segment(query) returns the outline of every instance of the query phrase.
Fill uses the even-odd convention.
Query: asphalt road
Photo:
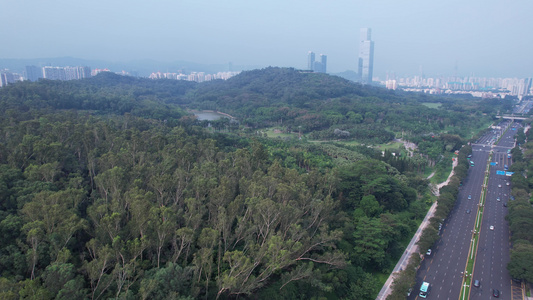
[[[492,161],[495,165],[491,166],[490,171],[483,219],[473,275],[473,279],[480,279],[480,288],[472,287],[470,295],[470,299],[487,299],[491,297],[493,289],[499,289],[501,299],[518,299],[512,296],[511,278],[506,268],[510,258],[510,233],[508,224],[505,218],[508,209],[503,205],[509,201],[511,188],[510,183],[510,177],[496,174],[497,171],[504,171],[504,165],[510,166],[512,162],[512,158],[508,159],[507,150],[514,147],[514,136],[517,130],[511,130],[516,124],[515,122],[500,140],[500,141],[493,149],[493,154]],[[489,229],[490,226],[494,226],[494,230]]]
[[[503,165],[512,163],[507,158],[507,152],[514,144],[514,139],[506,137],[514,135],[516,131],[510,130],[503,136],[497,146],[493,146],[509,122],[500,123],[502,130],[494,130],[487,133],[474,144],[472,159],[476,163],[474,167],[469,168],[468,175],[460,189],[455,207],[449,217],[444,221],[440,239],[436,243],[432,250],[432,255],[425,256],[417,275],[417,282],[409,299],[420,299],[418,292],[423,281],[429,282],[431,286],[427,299],[459,299],[467,257],[473,253],[469,253],[473,229],[478,212],[478,206],[481,196],[483,182],[490,151],[494,150],[493,161],[499,164],[491,168],[488,186],[488,192],[480,235],[480,238],[473,278],[481,280],[481,287],[471,289],[471,299],[486,299],[492,297],[492,289],[500,289],[502,299],[511,299],[511,283],[506,267],[509,260],[509,229],[505,217],[508,209],[502,205],[509,200],[510,186],[505,185],[509,178],[502,175],[495,175],[497,170],[503,170]],[[489,229],[490,225],[494,226],[494,230]]]

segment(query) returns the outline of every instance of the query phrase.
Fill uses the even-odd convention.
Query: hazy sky
[[[402,75],[417,75],[422,70],[427,75],[454,75],[456,67],[459,75],[510,77],[533,76],[533,0],[337,0],[140,0],[0,0],[0,18],[2,25],[0,32],[0,58],[33,58],[71,56],[80,58],[119,61],[150,59],[161,61],[187,61],[208,64],[224,64],[231,62],[236,65],[283,66],[299,68],[306,68],[307,51],[328,55],[328,72],[338,72],[357,69],[360,27],[371,27],[375,46],[374,74],[383,79],[387,71]]]

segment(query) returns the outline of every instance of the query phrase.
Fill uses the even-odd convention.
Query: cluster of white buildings
[[[0,87],[6,86],[8,84],[13,83],[18,81],[22,81],[23,79],[22,75],[15,73],[9,72],[9,70],[0,70]]]
[[[241,72],[219,72],[215,74],[206,74],[203,72],[191,72],[190,74],[176,73],[168,73],[156,72],[150,74],[149,79],[167,79],[182,80],[200,82],[209,81],[213,80],[218,79],[226,80],[240,73]]]
[[[48,66],[42,67],[30,66],[26,66],[24,74],[15,73],[5,69],[0,71],[0,87],[19,81],[27,80],[32,81],[36,81],[42,78],[53,80],[73,80],[87,78],[93,76],[92,72],[90,67],[85,66],[69,67],[71,66],[63,67]]]
[[[28,76],[28,80],[34,81],[40,78],[43,78],[53,80],[75,80],[80,79],[87,78],[91,77],[91,67],[60,67],[46,66],[42,68],[42,77],[32,78]],[[28,75],[28,68],[35,66],[30,66],[25,68]]]
[[[110,72],[110,69],[92,69],[89,67],[66,67],[48,66],[42,67],[30,66],[26,66],[24,74],[21,74],[12,72],[6,69],[2,70],[0,68],[0,87],[23,80],[36,81],[42,78],[53,80],[73,80],[87,78],[102,72]],[[241,72],[219,72],[215,74],[207,74],[203,72],[193,72],[189,74],[177,73],[167,73],[158,72],[150,74],[149,79],[165,79],[183,80],[201,82],[219,79],[226,80],[240,73]],[[131,75],[127,72],[124,71],[116,73],[120,75]]]
[[[517,96],[520,98],[524,96],[533,94],[531,89],[532,85],[532,78],[495,78],[473,77],[451,77],[427,78],[420,76],[393,79],[389,78],[382,83],[388,89],[400,89],[408,91],[414,91],[432,94],[470,94],[476,97],[504,97],[507,95]]]

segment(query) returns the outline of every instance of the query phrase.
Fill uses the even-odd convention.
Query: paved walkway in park
[[[409,259],[414,253],[418,253],[418,245],[416,244],[420,236],[429,223],[429,221],[433,216],[435,212],[437,206],[437,202],[436,200],[428,211],[424,219],[416,232],[407,247],[403,254],[377,296],[376,300],[383,300],[387,298],[391,291],[391,287],[395,276],[398,272],[403,270],[407,266]],[[452,166],[452,170],[447,180],[439,184],[433,189],[433,193],[438,197],[440,188],[448,184],[451,178],[454,174],[454,170],[457,164],[457,159],[454,159]]]

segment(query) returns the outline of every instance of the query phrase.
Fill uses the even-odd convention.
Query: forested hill
[[[243,72],[238,75],[231,78],[224,83],[218,82],[211,84],[206,84],[198,89],[197,96],[209,96],[209,94],[219,92],[223,94],[231,94],[237,91],[262,95],[268,101],[263,105],[267,106],[281,102],[289,104],[299,105],[298,99],[304,99],[309,98],[320,100],[352,94],[361,95],[369,95],[371,88],[360,85],[342,78],[321,73],[304,72],[289,68],[279,68],[271,67],[266,69],[247,71]]]
[[[373,143],[380,143],[390,141],[396,132],[402,132],[410,136],[433,133],[447,132],[465,137],[469,134],[468,129],[482,118],[482,113],[493,113],[500,108],[499,103],[488,103],[482,100],[440,97],[420,94],[397,92],[382,88],[358,84],[339,77],[320,73],[303,72],[293,69],[272,67],[264,69],[244,72],[226,81],[209,82],[200,85],[188,96],[188,105],[201,109],[209,109],[223,111],[237,117],[243,124],[253,127],[264,127],[277,126],[288,132],[297,129],[305,133],[311,133],[311,137],[317,139],[333,139],[344,138]],[[436,109],[423,106],[423,102],[437,102],[443,109]],[[344,135],[335,134],[336,129],[349,133]]]
[[[455,99],[391,91],[383,88],[361,85],[336,76],[319,73],[302,72],[294,69],[269,67],[261,70],[246,71],[226,81],[220,80],[200,83],[172,80],[155,80],[126,77],[104,72],[92,78],[76,81],[57,81],[23,82],[0,89],[0,106],[5,110],[29,110],[42,108],[88,110],[101,114],[111,113],[121,115],[125,113],[174,123],[186,114],[184,108],[206,109],[221,111],[236,117],[242,125],[254,128],[276,127],[285,132],[298,131],[309,134],[312,139],[354,139],[361,142],[380,143],[390,141],[398,132],[410,137],[444,132],[466,137],[471,133],[469,129],[479,123],[483,113],[491,114],[499,110],[508,109],[506,104],[493,101],[468,99]],[[425,107],[421,102],[438,102],[442,109]]]
[[[374,299],[380,287],[379,274],[388,273],[423,217],[430,201],[426,179],[420,178],[428,161],[423,157],[398,157],[363,146],[356,147],[259,137],[249,126],[299,126],[311,135],[314,131],[326,134],[340,128],[361,140],[388,140],[396,129],[416,132],[469,130],[471,111],[460,112],[428,108],[406,98],[395,100],[394,92],[358,85],[329,75],[300,73],[291,69],[268,68],[244,73],[230,80],[197,84],[183,81],[137,79],[103,73],[88,80],[23,82],[0,88],[0,299],[313,299]],[[206,124],[187,117],[183,106],[213,105],[218,110],[239,114],[241,123],[220,131],[201,128]],[[425,139],[419,143],[420,152],[435,158],[461,148],[461,138],[450,134]]]
[[[238,109],[243,106],[262,106],[266,107],[277,106],[291,106],[299,108],[316,108],[320,101],[346,96],[375,97],[390,101],[403,102],[405,98],[394,97],[394,93],[385,89],[366,86],[335,76],[319,73],[305,72],[290,68],[269,67],[259,70],[246,71],[223,82],[219,81],[210,82],[199,86],[195,94],[195,100],[199,102],[213,101],[218,105],[231,109]]]
[[[176,120],[187,114],[175,103],[182,103],[186,93],[197,86],[195,82],[170,80],[151,80],[118,75],[108,72],[102,72],[96,76],[83,80],[61,81],[42,80],[38,82],[21,82],[0,89],[0,108],[5,112],[26,112],[31,110],[35,112],[43,109],[58,110],[70,109],[91,111],[98,114],[115,114],[122,115],[126,113],[138,116],[162,120]]]

